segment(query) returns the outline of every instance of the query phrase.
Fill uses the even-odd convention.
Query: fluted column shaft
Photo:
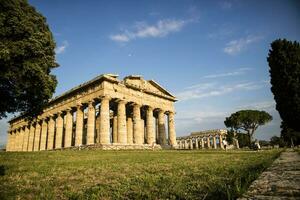
[[[20,151],[20,130],[19,128],[16,132],[16,151]]]
[[[133,122],[131,117],[128,117],[127,120],[127,143],[129,144],[133,144]]]
[[[24,140],[23,151],[28,151],[28,144],[29,140],[30,130],[28,125],[25,126],[24,136]]]
[[[9,131],[7,134],[7,140],[6,147],[6,151],[10,151],[11,145],[11,135]]]
[[[82,105],[78,105],[77,107],[76,116],[76,124],[75,141],[75,146],[79,146],[82,145],[83,141],[83,131],[84,115]]]
[[[29,137],[28,144],[28,151],[33,151],[34,137],[35,132],[35,128],[33,124],[31,124],[30,127]]]
[[[207,137],[207,147],[210,148],[211,148],[210,141],[210,137]]]
[[[45,150],[46,148],[47,132],[47,127],[48,129],[47,124],[47,123],[46,119],[43,119],[42,121],[42,125],[41,130],[42,128],[41,133],[40,146],[40,150]]]
[[[156,139],[155,140],[155,135],[153,119],[153,108],[149,106],[148,105],[146,116],[146,127],[147,135],[146,133],[147,137],[147,144],[151,144],[155,143]]]
[[[195,138],[195,149],[199,149],[198,138]]]
[[[206,146],[204,146],[204,140],[202,136],[201,141],[201,147],[202,149]]]
[[[217,137],[213,136],[213,146],[215,150],[217,147],[216,138]]]
[[[109,103],[110,99],[106,96],[101,99],[100,112],[100,143],[103,144],[109,144],[110,142],[109,132],[110,130],[110,112]]]
[[[159,110],[158,117],[159,132],[160,142],[161,145],[165,145],[166,143],[166,135],[165,120],[164,112],[163,110]]]
[[[20,137],[21,143],[20,147],[20,151],[23,151],[24,142],[25,138],[25,131],[23,127],[22,126],[21,130],[20,134],[21,132]]]
[[[118,120],[118,142],[122,144],[127,144],[127,135],[126,118],[126,102],[124,101],[119,101],[118,104],[118,114],[117,112]]]
[[[184,141],[184,149],[188,149],[188,145],[187,140],[186,138]]]
[[[15,151],[15,133],[16,132],[12,131],[11,136],[10,150],[11,151]]]
[[[34,147],[34,151],[39,151],[40,139],[41,127],[39,122],[37,122],[36,125],[35,132]]]
[[[140,105],[136,104],[133,107],[133,127],[134,143],[137,144],[143,144],[144,142],[144,134],[141,129],[141,120]]]
[[[47,150],[52,150],[54,146],[54,138],[55,126],[55,122],[52,115],[51,117],[50,115],[48,123],[48,131],[47,146]]]
[[[112,132],[113,132],[112,134],[113,136],[112,135],[113,139],[112,137],[113,143],[118,143],[118,119],[117,115],[114,115],[113,118],[113,128]]]
[[[169,112],[168,117],[168,123],[169,137],[170,145],[172,146],[176,146],[176,138],[175,125],[174,114],[173,112]]]
[[[193,141],[194,140],[190,139],[190,149],[193,149]]]
[[[224,149],[223,142],[222,135],[219,135],[219,140],[220,146],[223,150]]]
[[[59,149],[62,148],[63,131],[63,120],[62,113],[58,113],[56,120],[56,132],[55,145],[55,149]]]
[[[65,132],[64,145],[65,149],[67,147],[71,147],[72,143],[72,135],[73,123],[73,119],[72,110],[70,109],[69,108],[66,112],[66,123]]]
[[[94,102],[92,101],[90,101],[88,107],[88,111],[87,128],[87,142],[88,146],[90,144],[94,144],[95,130],[95,111]]]

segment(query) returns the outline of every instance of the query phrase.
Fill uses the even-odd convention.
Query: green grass
[[[109,151],[93,150],[73,151],[64,151],[21,153],[0,152],[0,199],[234,199],[242,194],[253,180],[279,155],[280,150],[271,150],[258,152],[246,151],[124,151]]]

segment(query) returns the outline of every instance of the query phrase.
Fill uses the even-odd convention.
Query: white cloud
[[[226,44],[226,47],[223,49],[225,53],[229,54],[230,55],[235,55],[237,54],[243,50],[249,45],[262,39],[262,37],[260,36],[248,36],[248,37],[235,40],[233,40]]]
[[[202,77],[203,78],[218,78],[222,77],[235,76],[245,74],[246,71],[249,71],[253,69],[251,68],[240,68],[236,70],[231,72],[216,74],[207,75]]]
[[[274,100],[270,100],[272,101],[265,101],[253,103],[246,105],[239,106],[236,108],[241,109],[249,109],[264,110],[268,111],[275,110],[275,108],[276,104]]]
[[[63,41],[62,45],[58,46],[55,48],[55,52],[56,54],[60,54],[64,52],[65,52],[66,48],[69,46],[68,41]]]
[[[208,97],[216,96],[220,96],[226,94],[236,91],[241,91],[256,90],[261,88],[265,86],[267,84],[261,81],[259,82],[247,82],[235,84],[226,85],[218,83],[207,83],[194,85],[189,87],[185,88],[185,91],[177,93],[176,95],[178,99],[182,101],[194,99],[200,99]]]
[[[134,30],[126,30],[121,33],[117,34],[110,35],[109,38],[114,41],[119,42],[128,42],[131,40],[139,38],[148,38],[150,37],[155,38],[160,37],[164,37],[172,33],[180,31],[186,24],[193,21],[194,20],[181,20],[165,19],[163,20],[159,20],[156,24],[150,25],[145,22],[141,22],[137,23],[136,24],[133,29]]]

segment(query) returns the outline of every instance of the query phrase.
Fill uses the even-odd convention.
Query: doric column
[[[205,146],[204,145],[204,140],[202,136],[201,139],[201,147],[203,150]]]
[[[28,144],[30,132],[29,126],[27,125],[25,126],[24,135],[24,140],[23,151],[28,151]]]
[[[195,149],[199,149],[198,138],[196,136],[195,141]]]
[[[19,128],[18,127],[16,134],[17,141],[16,139],[17,143],[16,141],[16,151],[20,151],[21,140],[20,137],[21,133],[21,129]]]
[[[94,144],[95,130],[95,112],[94,101],[90,101],[88,105],[88,111],[87,128],[87,142],[88,146],[90,144]],[[101,125],[100,126],[101,128]]]
[[[188,146],[187,139],[184,139],[184,149],[188,149],[189,147]]]
[[[25,132],[24,127],[22,127],[20,133],[20,141],[21,139],[20,143],[21,141],[20,148],[20,149],[18,150],[23,151],[24,142],[25,136]]]
[[[207,148],[211,148],[210,141],[210,136],[208,136],[207,139]]]
[[[159,130],[160,144],[162,145],[166,145],[166,136],[165,121],[164,111],[160,109],[158,113],[158,120]]]
[[[194,140],[190,139],[190,149],[193,149],[193,141]]]
[[[29,137],[28,144],[28,151],[33,151],[34,138],[35,130],[34,124],[31,124],[30,127]]]
[[[122,100],[118,102],[118,110],[117,114],[118,118],[118,142],[122,144],[127,144],[127,136],[126,119],[126,102]]]
[[[151,145],[156,142],[155,136],[153,118],[153,108],[149,106],[147,107],[146,120],[146,127],[147,135],[146,133],[147,137],[147,144],[151,144]]]
[[[219,140],[220,146],[223,150],[224,149],[223,142],[222,135],[219,135]]]
[[[217,136],[213,136],[213,146],[215,150],[217,148],[216,137]]]
[[[133,122],[131,117],[128,117],[127,120],[127,143],[129,144],[133,144]]]
[[[15,151],[14,147],[15,149],[15,135],[14,131],[11,131],[10,135],[11,134],[10,148],[10,151]]]
[[[6,150],[7,151],[9,152],[11,147],[11,135],[9,130],[7,133],[7,137]]]
[[[47,124],[47,123],[46,119],[43,119],[42,122],[40,142],[40,150],[45,150],[46,148],[47,132],[47,127],[48,129]]]
[[[141,129],[141,120],[140,105],[136,104],[134,104],[133,109],[133,127],[134,143],[137,144],[143,144],[144,142],[144,134]]]
[[[73,118],[72,111],[71,109],[67,109],[66,112],[66,124],[65,131],[64,146],[65,148],[70,147],[71,147],[72,143],[72,138],[73,122]]]
[[[175,145],[176,147],[176,138],[175,125],[174,114],[173,112],[169,112],[168,115],[168,123],[169,137],[170,145],[174,147]]]
[[[114,143],[118,143],[118,118],[116,114],[117,113],[114,113],[113,120],[112,136],[112,142]]]
[[[75,146],[79,146],[82,145],[83,141],[83,131],[84,115],[83,108],[81,104],[79,104],[78,106],[77,104],[76,119],[76,123],[75,140]]]
[[[19,149],[19,129],[16,129],[15,134],[15,151],[18,151]]]
[[[41,127],[39,122],[36,122],[35,134],[34,145],[34,151],[39,151],[40,139],[40,137]]]
[[[52,150],[54,146],[54,137],[55,127],[55,123],[54,119],[52,115],[49,116],[48,127],[48,131],[47,146],[47,150]]]
[[[106,96],[105,96],[101,99],[100,112],[100,143],[103,144],[109,144],[110,142],[109,132],[110,130],[110,109],[109,104],[110,98]]]
[[[60,111],[57,115],[56,122],[56,130],[55,145],[55,149],[59,149],[62,148],[63,131],[63,119],[62,114]]]

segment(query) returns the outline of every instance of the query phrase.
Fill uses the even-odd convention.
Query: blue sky
[[[45,16],[57,43],[56,54],[60,67],[52,71],[59,81],[55,95],[58,95],[100,74],[109,73],[119,74],[122,79],[125,75],[136,74],[143,75],[145,79],[154,79],[180,99],[175,105],[177,111],[176,118],[177,136],[186,135],[193,131],[220,128],[225,128],[223,122],[225,117],[240,109],[255,109],[264,110],[273,115],[274,121],[258,129],[256,136],[259,139],[268,139],[272,136],[280,133],[280,118],[275,108],[275,103],[270,89],[268,67],[266,59],[271,42],[278,38],[285,38],[300,41],[300,1],[277,0],[267,1],[234,1],[193,1],[189,0],[181,1],[105,1],[53,0],[49,1],[29,0],[30,4]],[[0,121],[0,140],[2,144],[6,141],[7,118]]]

